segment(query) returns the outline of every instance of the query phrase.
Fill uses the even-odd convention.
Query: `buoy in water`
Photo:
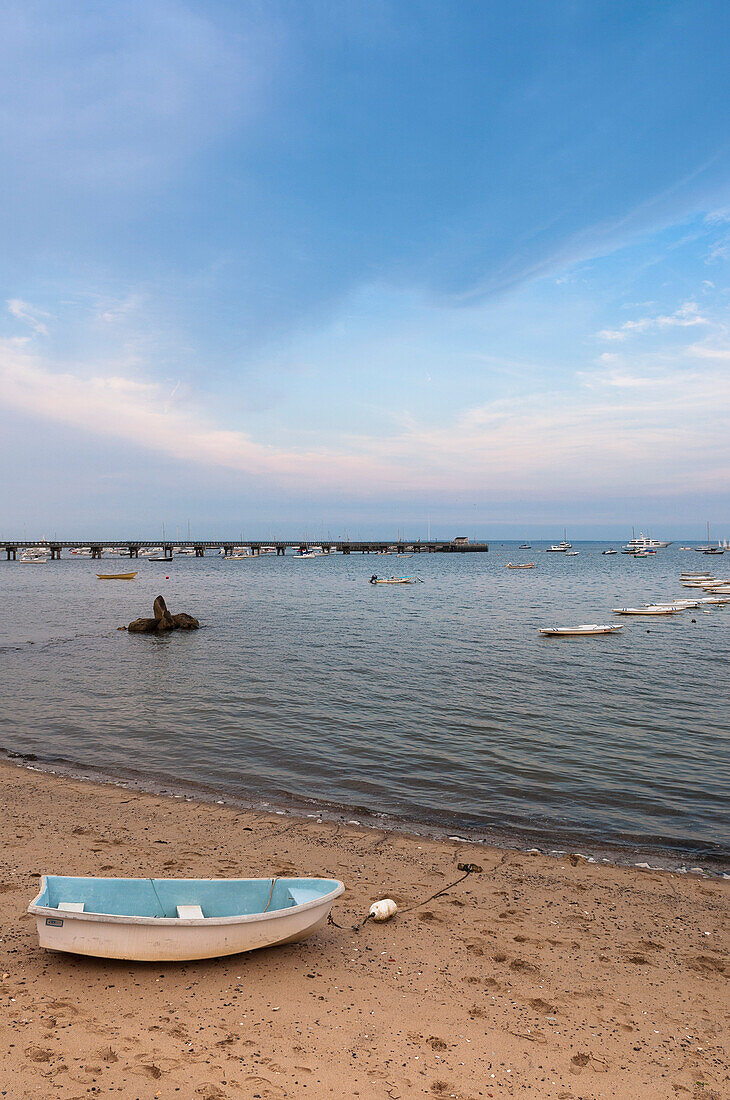
[[[374,920],[379,922],[389,920],[397,911],[397,906],[394,900],[386,898],[372,904],[369,911],[369,916]]]

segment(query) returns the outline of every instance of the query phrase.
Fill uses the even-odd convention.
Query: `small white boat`
[[[624,628],[620,625],[592,624],[582,624],[582,625],[571,627],[561,627],[539,628],[539,633],[548,636],[576,636],[613,634],[619,632]]]
[[[27,909],[35,918],[41,948],[98,957],[140,961],[168,962],[218,957],[303,940],[325,925],[334,900],[344,892],[344,885],[337,880],[290,878],[224,880],[86,878],[43,875],[40,890]]]
[[[605,550],[601,553],[605,556],[612,555],[617,555],[618,551],[614,548],[610,548]]]
[[[574,550],[566,550],[566,556],[578,556],[579,552],[580,551]]]
[[[634,608],[630,607],[612,609],[615,614],[628,615],[664,615],[675,614],[685,609],[675,603],[671,605],[647,605],[643,607]]]
[[[402,577],[380,578],[374,575],[370,578],[369,583],[375,585],[379,585],[412,584],[423,583],[419,578],[411,577]]]

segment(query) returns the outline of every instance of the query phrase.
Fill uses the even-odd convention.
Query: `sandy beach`
[[[602,1098],[723,1098],[729,1095],[727,978],[730,974],[727,881],[593,864],[574,855],[560,859],[377,831],[369,828],[250,812],[64,778],[3,763],[0,767],[2,806],[0,1095],[12,1098],[122,1096],[127,1100],[315,1097],[409,1098],[549,1097],[571,1100]],[[25,911],[43,872],[78,875],[232,877],[267,874],[341,877],[348,889],[332,910],[336,923],[305,943],[225,959],[172,966],[116,963],[48,953],[38,949],[34,923]],[[371,902],[385,895],[412,909],[383,924],[368,923],[358,932],[346,930],[363,918]],[[421,902],[459,877],[457,862],[476,862],[483,869],[435,900]]]

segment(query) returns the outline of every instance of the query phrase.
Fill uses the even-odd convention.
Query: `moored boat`
[[[375,585],[417,584],[422,582],[420,578],[412,577],[402,577],[380,578],[376,575],[374,575],[370,578],[369,583]]]
[[[664,615],[675,614],[685,609],[681,606],[676,604],[670,605],[647,605],[643,607],[634,607],[614,608],[612,609],[615,614],[628,615]]]
[[[512,570],[531,569],[535,568],[535,563],[531,562],[529,563],[515,564],[508,562],[505,567]]]
[[[334,900],[345,891],[342,882],[324,879],[282,878],[228,880],[84,878],[43,875],[39,892],[27,909],[35,918],[41,948],[99,957],[139,961],[167,962],[218,957],[303,940],[325,924]]]
[[[617,633],[623,629],[622,625],[612,624],[583,624],[573,627],[561,627],[539,628],[539,633],[548,636],[575,636],[598,635],[613,634]]]
[[[135,572],[115,574],[97,574],[97,579],[108,580],[133,580],[137,575],[136,570]]]

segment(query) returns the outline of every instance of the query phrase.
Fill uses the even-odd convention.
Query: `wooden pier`
[[[403,554],[408,553],[462,553],[487,552],[490,546],[485,542],[470,542],[463,537],[449,540],[409,541],[368,540],[364,541],[340,540],[327,540],[326,544],[316,540],[249,540],[242,543],[220,539],[177,541],[141,540],[123,540],[113,543],[108,541],[0,540],[0,553],[4,552],[7,560],[17,560],[18,553],[28,550],[46,551],[52,560],[60,560],[63,551],[83,549],[92,559],[99,559],[105,554],[121,554],[132,559],[137,559],[141,550],[158,549],[166,561],[172,560],[175,553],[183,550],[194,553],[195,557],[203,557],[206,551],[222,551],[228,557],[241,545],[249,548],[254,556],[266,553],[284,556],[289,549],[303,554],[315,547],[323,549],[327,553],[340,553],[347,555],[352,553],[375,554],[387,552]]]

